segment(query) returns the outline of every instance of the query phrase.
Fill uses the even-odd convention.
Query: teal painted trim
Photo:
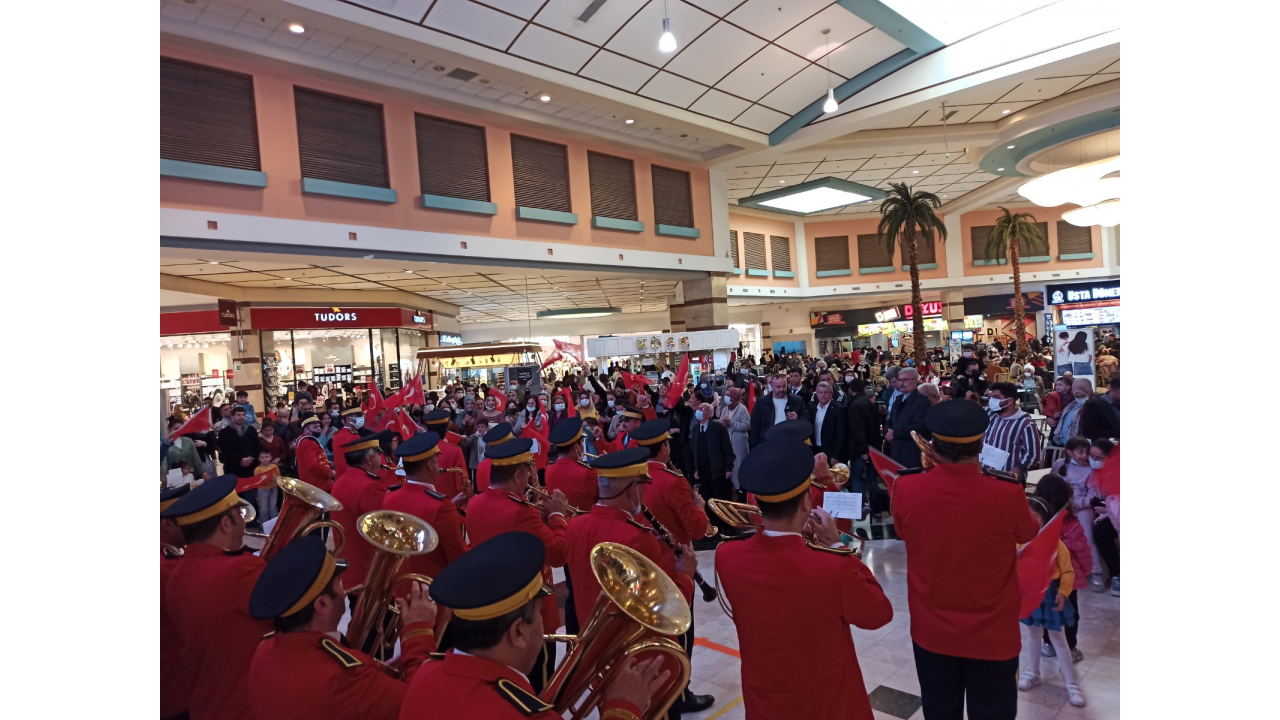
[[[840,270],[817,271],[815,276],[821,278],[825,277],[848,276],[852,275],[852,269],[838,269]]]
[[[908,48],[920,54],[925,54],[944,47],[943,43],[915,24],[878,0],[837,0],[837,4],[870,24]]]
[[[921,54],[909,49],[904,50],[876,64],[843,83],[834,89],[837,101],[842,102],[919,58]],[[776,146],[788,137],[823,115],[822,105],[825,101],[825,95],[820,97],[770,133],[769,138],[769,146]]]
[[[1019,136],[1002,141],[994,146],[980,161],[979,168],[985,172],[1006,177],[1028,177],[1015,169],[1020,162],[1051,147],[1120,126],[1120,113],[1118,107],[1083,115]],[[1008,149],[1007,145],[1014,145],[1014,150]]]
[[[787,278],[793,278],[796,276],[794,272],[790,271],[774,270],[772,273],[774,277]]]
[[[1096,255],[1091,252],[1087,253],[1076,253],[1062,254],[1058,256],[1058,260],[1076,260],[1093,259]]]
[[[688,228],[677,226],[661,224],[656,224],[656,234],[663,235],[696,239],[700,237],[700,230],[693,228]]]
[[[561,224],[572,225],[578,224],[578,217],[576,213],[571,213],[521,206],[517,206],[516,211],[517,219],[538,221]]]
[[[616,230],[632,232],[643,232],[644,228],[644,223],[639,221],[611,218],[602,216],[592,216],[592,227],[596,228]]]
[[[769,277],[769,271],[765,270],[755,269],[747,269],[746,273],[748,276],[765,277]]]
[[[1050,262],[1052,258],[1049,256],[1029,256],[1020,258],[1020,263],[1037,263]]]
[[[938,267],[937,263],[927,263],[923,264],[918,264],[918,270],[930,270],[937,269]],[[903,271],[909,271],[910,265],[903,265],[902,268]]]
[[[887,266],[885,267],[859,268],[859,274],[873,274],[893,272],[897,269],[892,266]]]
[[[304,177],[302,181],[302,192],[309,194],[318,194],[387,203],[395,203],[398,195],[394,189],[331,181]]]
[[[974,260],[972,263],[973,266],[987,266],[1004,265],[1008,264],[1007,258],[1003,258],[996,260]]]
[[[495,203],[428,194],[423,193],[421,197],[422,208],[453,211],[493,216],[497,214],[498,209]]]
[[[743,269],[741,268],[734,268],[732,272],[735,275],[742,275],[743,273]]]
[[[160,175],[165,176],[232,184],[263,188],[267,187],[267,174],[262,172],[161,158],[160,163]]]

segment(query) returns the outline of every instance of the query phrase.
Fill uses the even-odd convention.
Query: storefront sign
[[[967,330],[980,329],[984,326],[984,316],[979,314],[977,315],[965,315],[963,321],[963,328]]]
[[[913,332],[913,323],[909,321],[901,321],[897,322],[865,324],[857,326],[857,332],[859,336],[882,334],[909,333]],[[925,332],[948,330],[946,321],[939,318],[925,318],[923,322]]]
[[[463,344],[461,336],[458,334],[444,333],[439,333],[439,341],[440,345],[455,346]]]
[[[845,324],[846,322],[842,312],[810,312],[810,323],[811,327],[829,326],[840,326]]]
[[[238,322],[237,305],[236,301],[224,299],[217,300],[218,307],[219,321],[220,327],[238,327]]]
[[[340,328],[382,328],[431,326],[431,316],[410,309],[395,307],[369,307],[347,308],[335,307],[313,308],[265,308],[255,307],[250,310],[253,328],[260,330],[311,329]]]
[[[419,314],[414,314],[412,317],[412,322],[416,324],[426,324],[428,321],[427,316]]]
[[[942,303],[939,301],[921,302],[922,313],[924,317],[935,316],[940,316],[942,313]],[[903,305],[903,316],[909,319],[913,317],[914,310],[914,306],[910,304]]]
[[[899,312],[897,307],[895,306],[875,313],[875,319],[880,323],[890,322],[896,320],[902,316]]]
[[[1071,309],[1063,308],[1061,312],[1063,324],[1070,326],[1082,326],[1120,323],[1120,306],[1113,305],[1109,306]]]
[[[964,298],[964,310],[966,315],[981,314],[988,316],[1004,316],[1012,314],[1014,303],[1013,294],[999,295],[968,297]],[[1044,294],[1039,292],[1023,293],[1024,312],[1041,312],[1045,308],[1044,299]]]
[[[1047,290],[1050,304],[1054,305],[1102,300],[1120,300],[1120,284],[1117,280],[1094,283],[1088,283],[1065,285],[1048,285]]]

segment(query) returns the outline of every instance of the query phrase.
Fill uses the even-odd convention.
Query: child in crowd
[[[264,523],[275,516],[276,505],[275,500],[280,488],[274,482],[266,486],[257,489],[257,523]],[[276,472],[278,477],[279,467],[272,462],[272,454],[270,450],[262,449],[258,456],[258,463],[254,470],[254,475],[258,476],[272,472]]]
[[[1103,588],[1102,563],[1093,536],[1093,526],[1096,519],[1092,501],[1099,496],[1089,456],[1091,449],[1090,441],[1083,437],[1073,436],[1066,443],[1064,456],[1056,461],[1052,466],[1052,473],[1066,479],[1072,490],[1071,510],[1080,523],[1088,543],[1093,571],[1086,577],[1078,578],[1095,592],[1101,592]]]
[[[1064,679],[1069,703],[1077,707],[1084,707],[1086,702],[1074,672],[1073,663],[1063,659],[1072,657],[1063,628],[1076,624],[1075,608],[1068,601],[1066,590],[1074,588],[1075,574],[1069,551],[1061,539],[1057,545],[1055,568],[1041,605],[1020,621],[1023,625],[1023,650],[1020,664],[1022,669],[1017,685],[1020,690],[1030,690],[1041,683],[1040,672],[1042,628],[1046,631],[1059,659],[1059,667]],[[1036,495],[1028,500],[1032,513],[1043,527],[1059,510],[1067,509],[1069,515],[1070,486],[1060,477],[1049,474],[1038,483]]]
[[[1067,548],[1074,573],[1074,583],[1070,588],[1068,598],[1077,622],[1066,627],[1064,631],[1071,654],[1072,662],[1077,663],[1083,659],[1083,653],[1077,648],[1077,633],[1080,614],[1077,591],[1089,587],[1088,578],[1095,567],[1089,537],[1084,526],[1068,503],[1074,503],[1072,483],[1055,474],[1050,474],[1037,487],[1036,495],[1045,500],[1050,507],[1068,506],[1063,520],[1061,544]],[[1057,653],[1046,630],[1043,636],[1042,655],[1053,658]],[[1067,587],[1063,585],[1062,592],[1067,594]]]

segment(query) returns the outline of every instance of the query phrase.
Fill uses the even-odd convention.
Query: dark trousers
[[[1018,656],[1002,661],[981,660],[944,655],[928,651],[913,642],[914,655],[920,684],[925,720],[963,720],[966,700],[969,720],[1014,720],[1017,714],[1017,683]]]
[[[709,467],[698,468],[698,489],[703,498],[708,500],[713,498],[732,501],[734,488],[731,481],[722,473],[718,475],[713,475]],[[708,511],[709,518],[721,533],[732,534],[734,529],[722,521],[715,513]]]
[[[1069,648],[1075,649],[1077,645],[1078,629],[1080,614],[1078,602],[1078,591],[1073,590],[1068,597],[1068,601],[1073,608],[1076,619],[1076,623],[1065,627],[1064,632]],[[1043,642],[1050,643],[1048,632],[1046,629],[1043,634]]]
[[[557,654],[557,645],[553,642],[545,642],[542,650],[539,654],[529,675],[530,684],[536,694],[540,694],[546,685],[556,666]]]
[[[565,630],[566,634],[578,635],[580,631],[580,625],[576,613],[576,603],[574,597],[573,585],[567,564],[564,568],[565,583],[567,594],[564,611],[565,615]]]
[[[1120,577],[1120,551],[1118,534],[1109,518],[1105,518],[1095,524],[1093,529],[1094,539],[1099,555],[1106,565],[1112,577]]]

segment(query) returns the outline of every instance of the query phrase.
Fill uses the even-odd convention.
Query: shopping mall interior
[[[663,556],[632,567],[617,593],[678,587],[654,613],[685,611],[693,621],[665,634],[668,668],[689,673],[664,716],[692,720],[777,718],[1115,720],[1121,716],[1118,453],[1107,484],[1042,514],[1035,504],[1055,480],[1108,467],[1087,448],[1119,452],[1121,26],[1129,43],[1132,178],[1128,182],[1131,405],[1129,467],[1182,477],[1192,453],[1177,408],[1197,402],[1229,418],[1221,375],[1178,383],[1186,355],[1230,346],[1242,367],[1258,349],[1222,311],[1265,317],[1270,263],[1239,247],[1266,230],[1220,231],[1270,207],[1242,184],[1239,216],[1200,191],[1235,183],[1268,135],[1270,108],[1234,109],[1264,85],[1271,8],[1213,12],[1079,0],[162,0],[90,29],[79,54],[15,23],[21,95],[67,108],[21,114],[51,139],[14,141],[12,207],[36,218],[15,230],[13,271],[37,306],[55,294],[67,305],[10,337],[49,337],[50,328],[82,323],[95,359],[68,373],[102,394],[72,393],[71,412],[100,426],[112,483],[133,427],[139,459],[161,433],[162,581],[143,568],[119,611],[161,635],[142,638],[139,663],[103,661],[118,687],[139,683],[138,712],[201,720],[251,716],[658,719],[653,702],[631,704],[648,669],[619,665],[594,705],[576,716],[536,673],[583,654],[568,603],[580,581],[564,540],[632,494],[605,495],[629,467],[645,497],[618,515]],[[1108,523],[1115,561],[1088,530],[1085,572],[1065,561],[1069,548],[1018,530],[1001,535],[1005,594],[1026,591],[1022,547],[1048,548],[1053,584],[1072,573],[1077,591],[1049,594],[999,631],[1019,634],[1020,653],[930,651],[943,608],[927,606],[926,556],[891,492],[945,474],[947,448],[976,440],[981,487],[1021,484],[1012,504],[1067,538],[1066,520]],[[1156,495],[1198,518],[1224,518],[1202,470],[1194,487],[1160,494],[1148,483],[1132,516],[1125,700],[1133,714],[1250,717],[1257,709],[1233,698],[1232,671],[1265,688],[1264,670],[1230,650],[1184,644],[1223,601],[1182,596],[1181,579],[1248,579],[1205,521],[1154,526]],[[380,546],[349,521],[383,511],[341,494],[359,456],[382,459],[362,470],[391,498],[437,452],[439,478],[459,473],[458,498],[426,490],[468,544],[483,524],[475,502],[530,469],[534,494],[510,495],[545,539],[546,642],[528,671],[512,610],[531,607],[543,585],[477,540],[422,597],[382,613],[383,646],[346,635],[371,621],[331,590],[352,547]],[[351,697],[397,698],[390,712],[282,709],[286,686],[321,676],[289,671],[266,695],[254,690],[246,659],[299,628],[284,621],[299,607],[333,621],[307,663],[399,684]],[[885,614],[864,622],[874,603],[794,594],[769,605],[769,622],[749,627],[750,593],[735,590],[734,548],[780,540],[801,532],[808,555],[767,579],[793,589],[855,575]],[[212,554],[262,574],[205,592],[170,595],[215,511],[238,542]],[[861,457],[808,461],[831,447],[819,374],[830,367],[842,419],[865,391],[877,426]],[[680,476],[710,528],[685,544],[639,514],[660,499],[658,473]],[[295,493],[313,411],[328,481],[305,486],[338,504],[275,534]],[[236,404],[286,442],[288,462],[230,455],[188,442],[243,430]],[[1109,411],[1115,431],[1088,438],[1079,460],[1056,424],[1072,404]],[[1036,437],[1031,469],[990,438],[1014,384],[1016,413]],[[935,518],[936,553],[953,551],[996,527],[966,510]],[[577,460],[599,483],[590,507],[562,507],[551,468]],[[439,705],[414,695],[468,662],[500,666],[478,691],[438,692]],[[688,457],[624,463],[650,415],[670,424],[664,439]],[[497,618],[516,663],[464,651],[467,631]],[[951,563],[949,593],[979,595],[991,559],[974,552]],[[792,440],[767,429],[808,420],[803,479],[770,456]],[[287,614],[262,610],[269,577],[310,572]],[[833,516],[821,490],[855,465],[853,518]],[[60,566],[108,528],[87,523],[50,545]],[[893,429],[916,389],[934,388],[910,442]],[[239,666],[210,650],[250,625],[260,631]],[[45,287],[41,267],[82,261],[86,284]],[[156,487],[121,477],[117,500],[149,509]],[[565,410],[582,429],[562,446],[539,422]],[[321,575],[261,557],[294,560],[323,537]],[[431,601],[462,629],[410,628]],[[784,533],[775,513],[802,494],[806,516]],[[234,584],[242,592],[192,623],[191,610]],[[174,705],[165,673],[200,665]],[[788,631],[827,613],[837,629],[809,636]],[[490,387],[512,392],[476,430]],[[739,501],[737,526],[703,500]],[[979,385],[947,386],[968,365],[982,374]],[[1265,294],[1237,304],[1229,293],[1246,285]],[[91,80],[92,65],[138,64]],[[506,437],[485,434],[518,414]],[[250,687],[213,687],[235,673]],[[230,476],[235,490],[205,501]],[[71,152],[90,144],[102,161]]]

